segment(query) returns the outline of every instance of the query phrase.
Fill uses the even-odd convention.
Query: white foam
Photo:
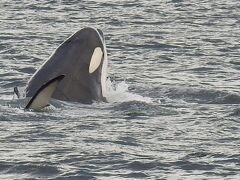
[[[137,101],[145,102],[148,103],[152,103],[152,99],[148,97],[144,97],[142,96],[128,91],[128,86],[126,82],[124,81],[118,83],[114,82],[110,82],[112,81],[109,79],[107,81],[107,97],[108,102],[112,103],[119,102]]]
[[[2,95],[0,96],[0,100],[4,101],[5,100],[12,100],[14,98],[14,94],[12,95]]]

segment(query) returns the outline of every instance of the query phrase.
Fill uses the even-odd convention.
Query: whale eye
[[[102,58],[103,54],[102,49],[100,47],[96,47],[93,52],[90,62],[89,69],[89,73],[93,73],[98,68],[101,63]]]

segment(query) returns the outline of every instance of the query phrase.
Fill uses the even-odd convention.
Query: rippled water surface
[[[203,1],[167,0],[118,0],[47,1],[4,0],[0,2],[0,149],[0,179],[240,179],[240,173],[240,89],[239,75],[240,71],[240,2],[236,0]],[[97,103],[86,105],[52,100],[52,106],[42,112],[23,111],[25,101],[13,100],[13,86],[23,88],[34,72],[69,35],[86,26],[101,28],[105,35],[109,59],[108,103]]]

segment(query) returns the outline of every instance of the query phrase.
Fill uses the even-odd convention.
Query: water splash
[[[152,99],[149,97],[144,97],[142,96],[128,91],[128,84],[124,81],[117,83],[119,82],[111,81],[109,78],[107,81],[107,98],[108,102],[112,103],[119,102],[137,101],[149,103],[152,103]]]
[[[128,91],[129,86],[128,85],[125,81],[119,82],[111,81],[109,78],[107,81],[107,99],[110,104],[113,103],[117,103],[130,102],[132,101],[137,102],[141,102],[149,104],[149,103],[153,103],[152,99],[148,97],[144,97],[140,95]],[[4,106],[9,109],[13,109],[17,108],[23,110],[30,98],[23,97],[22,94],[20,99],[17,98],[15,94],[11,94],[13,95],[0,95],[1,101],[0,103],[1,107]],[[42,110],[44,112],[52,112],[56,111],[56,109],[60,108],[63,106],[68,106],[68,110],[72,105],[72,101],[69,106],[69,103],[65,103],[61,101],[55,100],[52,99],[50,105]],[[23,88],[20,88],[20,93],[23,94]],[[96,103],[91,106],[96,106]],[[80,104],[79,106],[82,108]],[[75,103],[74,108],[76,105]],[[86,105],[83,106],[86,107]]]

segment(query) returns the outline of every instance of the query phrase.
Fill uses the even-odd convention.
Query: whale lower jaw
[[[25,109],[31,109],[38,110],[43,108],[49,105],[50,97],[51,99],[52,95],[60,81],[65,77],[65,75],[61,75],[51,80],[42,86],[40,88],[37,92],[30,100],[26,106]]]

